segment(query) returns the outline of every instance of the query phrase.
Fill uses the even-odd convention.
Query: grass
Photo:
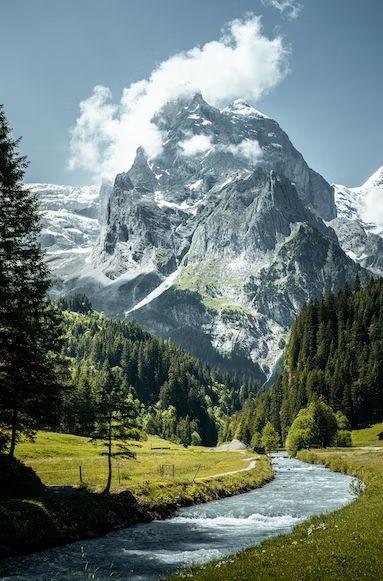
[[[192,482],[188,481],[162,482],[148,482],[135,486],[131,489],[135,496],[146,509],[156,516],[169,516],[177,507],[194,505],[245,492],[259,487],[272,480],[274,476],[270,462],[265,456],[258,456],[255,468],[249,471],[213,478],[205,478]]]
[[[247,467],[249,460],[254,457],[252,453],[242,453],[237,451],[215,452],[203,447],[193,447],[185,448],[151,435],[147,441],[132,444],[132,448],[137,455],[135,460],[119,459],[114,461],[114,476],[112,484],[112,492],[134,487],[147,482],[174,481],[178,482],[191,481],[197,473],[198,478],[210,477],[221,473],[238,470]],[[99,490],[105,485],[107,473],[106,457],[101,454],[103,446],[95,446],[86,438],[72,435],[47,432],[39,432],[35,442],[24,442],[17,445],[16,456],[29,466],[33,468],[46,485],[61,485],[76,486],[80,485],[80,465],[82,469],[83,483],[95,490]],[[160,475],[160,465],[164,465],[164,475]]]
[[[367,428],[358,430],[352,430],[352,438],[353,446],[376,446],[383,447],[383,440],[379,440],[378,434],[383,432],[383,422],[375,424]]]
[[[13,499],[0,501],[0,557],[46,548],[81,539],[102,535],[113,530],[135,523],[168,516],[178,507],[196,504],[251,490],[264,484],[274,478],[271,465],[265,456],[236,452],[214,452],[202,447],[192,447],[187,449],[151,436],[137,451],[137,461],[129,460],[120,469],[121,482],[114,480],[114,494],[107,496],[83,490],[69,495],[49,492],[38,499]],[[40,432],[35,444],[25,442],[18,445],[17,456],[36,470],[45,483],[57,484],[78,485],[78,471],[79,462],[83,466],[84,481],[88,478],[93,490],[99,490],[105,485],[106,473],[106,459],[100,455],[100,450],[89,443],[88,439],[63,434]],[[159,462],[175,463],[175,479],[170,478],[166,473],[161,481],[158,469]],[[257,457],[256,467],[248,471],[219,477],[211,477],[216,474],[247,467],[249,459]],[[201,467],[199,473],[202,478],[193,482],[197,466]],[[158,451],[153,448],[166,447],[170,449]]]
[[[294,528],[291,534],[279,536],[238,554],[217,562],[212,562],[201,568],[196,567],[182,572],[179,577],[190,577],[197,580],[222,581],[239,580],[264,581],[284,579],[288,581],[369,581],[383,578],[383,449],[334,449],[300,453],[299,457],[307,462],[324,463],[333,470],[357,476],[363,480],[367,486],[366,491],[351,504],[329,515],[317,516]],[[372,437],[374,430],[367,434],[356,433],[356,442],[365,443],[366,439]]]

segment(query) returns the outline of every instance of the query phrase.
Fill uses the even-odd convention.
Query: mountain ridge
[[[104,192],[102,217],[99,221],[99,234],[84,264],[57,288],[58,293],[83,292],[89,295],[95,307],[115,317],[137,320],[150,331],[178,342],[193,353],[200,352],[200,343],[225,354],[264,363],[266,372],[280,356],[283,342],[298,311],[307,301],[328,289],[335,290],[359,274],[363,280],[367,274],[354,258],[344,253],[338,242],[339,228],[333,187],[308,166],[277,122],[240,100],[221,110],[211,106],[198,94],[169,103],[153,120],[163,136],[162,152],[150,159],[140,147],[131,169],[116,176],[113,186]]]

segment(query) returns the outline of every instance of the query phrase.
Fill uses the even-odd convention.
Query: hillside
[[[357,287],[354,293],[347,287],[336,294],[329,293],[320,301],[314,300],[304,307],[295,321],[285,353],[285,366],[281,378],[267,391],[261,392],[245,404],[245,409],[226,424],[222,436],[229,437],[232,432],[249,442],[253,431],[259,431],[266,420],[270,420],[283,436],[300,409],[306,406],[312,397],[323,396],[335,411],[341,410],[348,418],[352,427],[381,421],[383,417],[383,280],[370,281],[366,288]]]
[[[245,400],[259,388],[257,382],[240,376],[232,376],[205,365],[171,342],[156,338],[144,330],[137,323],[112,320],[102,314],[92,310],[89,302],[83,297],[70,297],[59,302],[63,312],[65,334],[64,355],[68,357],[71,370],[70,388],[64,398],[60,428],[70,433],[87,436],[92,433],[95,421],[93,410],[98,386],[109,368],[119,367],[128,392],[134,400],[136,409],[145,430],[149,433],[187,444],[194,443],[215,445],[222,416],[230,414],[241,408]]]

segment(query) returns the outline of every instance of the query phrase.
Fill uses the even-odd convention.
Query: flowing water
[[[172,519],[136,525],[114,532],[101,538],[78,542],[62,547],[8,560],[0,564],[0,580],[66,581],[80,579],[146,581],[165,577],[180,567],[197,563],[201,564],[259,543],[265,539],[289,531],[296,524],[313,515],[333,511],[350,502],[354,499],[350,489],[351,477],[331,472],[322,466],[310,465],[277,454],[272,461],[276,475],[272,482],[259,489],[243,494],[193,507],[180,509]]]

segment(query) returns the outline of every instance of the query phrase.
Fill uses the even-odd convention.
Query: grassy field
[[[179,575],[199,580],[237,580],[266,581],[283,579],[287,581],[367,581],[383,579],[383,449],[344,449],[321,450],[313,452],[301,452],[300,458],[313,463],[325,463],[332,469],[360,477],[367,484],[367,489],[352,504],[329,515],[315,517],[296,527],[290,534],[277,537],[239,554],[218,562],[213,562],[201,568],[196,567]],[[372,437],[372,444],[377,445],[372,435],[381,428],[375,428],[369,432],[362,430],[355,440],[360,445],[365,445]]]
[[[196,474],[199,479],[245,468],[254,455],[247,452],[216,452],[203,447],[193,447],[185,448],[151,435],[147,441],[132,444],[132,449],[136,454],[136,459],[119,459],[114,461],[114,476],[111,489],[115,491],[133,487],[142,483],[173,480],[177,482],[191,481]],[[35,443],[24,442],[17,445],[16,456],[34,469],[45,484],[78,486],[80,482],[80,465],[82,473],[83,483],[95,491],[100,489],[105,485],[107,471],[106,457],[102,455],[102,447],[93,445],[87,438],[65,434],[46,432],[38,432]],[[160,465],[164,466],[162,475],[160,475]]]
[[[371,426],[367,428],[358,430],[352,430],[352,438],[353,446],[376,446],[383,447],[383,440],[379,440],[378,435],[383,432],[383,422]]]

